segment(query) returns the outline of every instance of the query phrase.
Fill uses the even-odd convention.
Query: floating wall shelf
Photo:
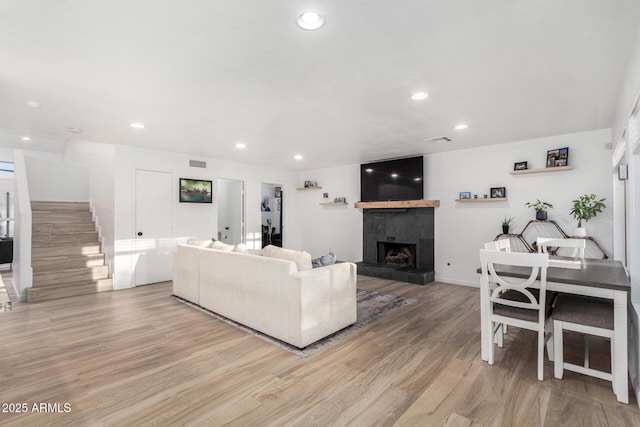
[[[472,199],[455,199],[456,202],[461,202],[465,203],[470,202],[496,202],[505,201],[508,199],[506,198],[476,198]]]
[[[314,190],[322,189],[324,187],[318,186],[314,187],[308,187],[298,188],[295,190],[299,191],[303,191]]]
[[[549,172],[553,172],[571,170],[573,169],[573,166],[559,166],[557,167],[553,167],[533,169],[515,170],[510,171],[508,172],[512,175],[527,174],[536,173]]]
[[[406,200],[404,201],[389,201],[367,202],[355,202],[354,207],[361,209],[407,208],[440,207],[440,200]]]
[[[318,204],[325,206],[336,205],[347,205],[347,202],[322,202]]]

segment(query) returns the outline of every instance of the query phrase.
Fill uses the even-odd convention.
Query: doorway
[[[244,181],[239,180],[219,178],[217,181],[218,233],[217,239],[227,244],[233,245],[245,243],[245,210]]]
[[[283,234],[284,226],[283,222],[284,200],[284,192],[282,184],[261,183],[261,206],[262,240],[262,247],[271,245],[283,247]]]
[[[173,209],[174,205],[173,188],[174,181],[171,173],[145,170],[136,170],[135,195],[135,227],[134,274],[135,286],[171,280],[172,276],[174,239],[173,222]]]

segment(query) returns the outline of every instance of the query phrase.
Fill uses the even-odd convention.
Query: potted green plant
[[[536,212],[536,220],[547,220],[547,209],[553,208],[552,204],[537,199],[535,202],[528,202],[524,204],[528,207],[532,207]]]
[[[570,213],[578,222],[577,228],[574,229],[574,237],[586,237],[586,229],[582,226],[582,222],[587,222],[595,217],[599,213],[606,208],[605,202],[605,198],[600,199],[594,194],[589,195],[585,194],[572,201],[573,205]]]
[[[514,218],[505,216],[501,223],[502,227],[503,234],[509,234],[509,232],[510,224],[513,222]]]

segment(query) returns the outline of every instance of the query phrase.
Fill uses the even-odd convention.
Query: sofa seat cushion
[[[263,256],[293,261],[297,266],[298,271],[312,270],[312,259],[310,254],[305,251],[297,251],[286,249],[271,245],[267,245],[263,250]]]

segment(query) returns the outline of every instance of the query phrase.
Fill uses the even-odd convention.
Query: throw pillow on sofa
[[[299,271],[311,270],[312,268],[311,256],[308,252],[304,251],[297,251],[286,249],[271,245],[267,245],[263,250],[263,256],[268,257],[283,259],[293,261],[295,262]]]
[[[317,268],[330,265],[335,264],[336,260],[336,256],[334,251],[330,251],[329,253],[318,258],[313,259],[312,262],[312,266],[313,268]]]

